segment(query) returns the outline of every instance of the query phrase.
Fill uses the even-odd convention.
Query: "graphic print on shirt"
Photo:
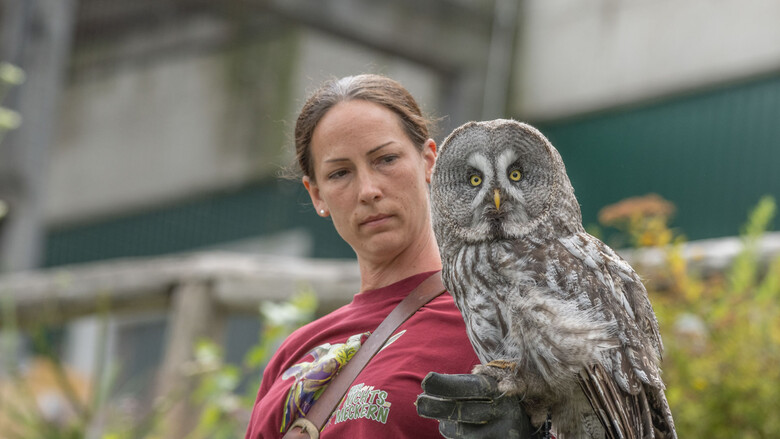
[[[326,343],[315,348],[306,355],[311,356],[314,360],[296,364],[286,370],[281,377],[285,380],[293,376],[295,379],[285,400],[284,406],[283,419],[280,432],[285,432],[295,419],[306,414],[314,403],[319,397],[336,374],[355,354],[370,333],[366,332],[350,336],[345,343],[334,344]]]
[[[391,404],[387,399],[389,393],[381,389],[377,389],[373,386],[368,386],[364,383],[360,383],[352,386],[338,409],[335,410],[328,423],[337,424],[343,422],[358,419],[366,419],[375,421],[386,424],[390,412]]]
[[[371,386],[365,383],[353,384],[350,389],[342,400],[337,408],[334,412],[326,425],[332,425],[341,423],[347,421],[359,419],[365,419],[375,421],[386,425],[389,416],[391,404],[388,400],[388,392],[382,389]],[[378,352],[380,352],[385,349],[402,336],[407,330],[402,330],[390,337]]]

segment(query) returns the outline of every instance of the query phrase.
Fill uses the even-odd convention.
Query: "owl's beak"
[[[494,189],[494,195],[493,197],[496,208],[498,211],[500,208],[500,194],[498,189]]]

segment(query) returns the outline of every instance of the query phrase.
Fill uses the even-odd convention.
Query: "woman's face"
[[[436,144],[431,140],[427,141],[421,153],[405,133],[397,115],[381,105],[361,100],[352,100],[338,103],[328,111],[315,128],[310,145],[315,179],[304,177],[303,181],[319,214],[323,216],[330,215],[339,234],[356,252],[359,257],[372,259],[376,262],[393,259],[430,230],[428,186],[436,155]]]

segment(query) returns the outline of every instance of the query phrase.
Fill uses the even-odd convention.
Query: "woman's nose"
[[[370,175],[365,174],[359,178],[359,201],[363,203],[368,203],[376,201],[382,198],[382,192],[375,178]]]

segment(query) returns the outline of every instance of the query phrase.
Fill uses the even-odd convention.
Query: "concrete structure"
[[[528,0],[524,2],[521,42],[515,67],[516,79],[510,112],[531,120],[551,120],[604,109],[652,101],[766,75],[777,75],[780,69],[780,3],[770,0],[744,2],[733,0],[718,1],[704,0],[643,2],[630,0],[600,0],[584,2],[575,0]]]

